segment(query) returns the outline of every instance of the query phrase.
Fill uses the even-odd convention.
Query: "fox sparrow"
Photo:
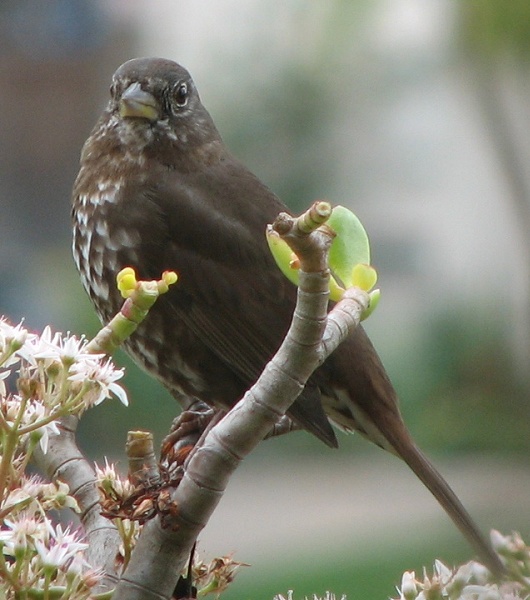
[[[170,60],[144,58],[127,61],[113,75],[110,101],[82,150],[81,168],[73,190],[74,257],[84,285],[102,321],[108,321],[123,303],[114,283],[118,270],[133,265],[141,279],[157,279],[164,270],[178,271],[179,283],[160,299],[128,343],[128,351],[139,364],[161,381],[176,398],[195,397],[214,407],[232,407],[257,378],[287,333],[297,292],[276,267],[266,243],[265,229],[286,206],[227,150],[186,69]],[[332,447],[338,445],[330,422],[346,431],[358,431],[374,443],[403,459],[435,496],[490,569],[500,573],[502,565],[451,489],[413,442],[400,416],[396,394],[375,350],[360,326],[317,371],[288,413],[291,419]]]

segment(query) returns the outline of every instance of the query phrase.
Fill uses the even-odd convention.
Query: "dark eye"
[[[176,88],[174,95],[177,105],[181,107],[185,106],[187,104],[189,92],[188,91],[188,87],[186,83],[180,83]]]

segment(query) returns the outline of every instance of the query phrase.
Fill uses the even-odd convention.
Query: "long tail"
[[[332,420],[338,425],[350,430],[356,429],[371,441],[402,458],[434,496],[492,573],[499,577],[505,573],[504,565],[489,543],[481,533],[471,517],[448,484],[423,453],[418,449],[407,430],[400,415],[396,393],[373,346],[362,328],[357,328],[354,334],[344,344],[344,352],[337,352],[332,358],[332,374],[330,379],[335,382],[335,389],[342,387],[342,392],[335,393],[335,401],[324,398],[327,403],[326,411]]]
[[[495,576],[500,577],[505,573],[505,568],[500,559],[491,546],[481,533],[471,517],[449,485],[427,458],[409,437],[407,440],[389,440],[396,452],[408,465],[434,496],[477,553],[481,560]]]

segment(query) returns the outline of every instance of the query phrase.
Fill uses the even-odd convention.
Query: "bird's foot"
[[[186,459],[201,437],[208,427],[217,412],[202,402],[194,405],[192,409],[185,410],[173,421],[170,432],[163,440],[161,448],[161,456],[164,463],[175,465],[183,465]]]

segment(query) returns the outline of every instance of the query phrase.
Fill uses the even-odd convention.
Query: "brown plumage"
[[[296,290],[277,270],[266,243],[264,229],[285,207],[273,193],[228,152],[208,112],[203,107],[189,73],[176,63],[161,59],[134,59],[119,67],[113,78],[110,101],[83,149],[80,170],[73,192],[74,256],[84,284],[103,322],[117,313],[122,301],[115,287],[115,275],[124,266],[133,266],[141,279],[157,278],[167,268],[179,272],[179,283],[158,301],[146,320],[128,342],[128,350],[136,360],[163,383],[177,399],[183,395],[194,396],[213,406],[231,407],[255,381],[280,344],[288,328],[294,307]],[[400,417],[396,394],[375,350],[362,328],[358,328],[318,370],[288,413],[293,420],[330,446],[338,446],[330,421],[344,430],[358,431],[374,443],[402,458],[436,497],[490,569],[500,573],[502,565],[448,485],[416,447]]]

